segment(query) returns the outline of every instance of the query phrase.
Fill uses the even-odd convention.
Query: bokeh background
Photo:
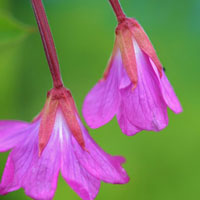
[[[199,92],[200,78],[200,0],[170,0],[166,1],[154,0],[120,0],[127,15],[136,18],[142,25],[148,34],[156,49],[160,59],[166,69],[166,73],[174,88],[183,106],[184,112],[177,116],[169,110],[170,123],[166,129],[158,133],[144,131],[132,137],[128,137],[122,134],[115,117],[110,123],[96,130],[89,129],[91,135],[102,148],[111,154],[124,155],[128,161],[124,165],[131,179],[127,185],[114,185],[102,183],[97,200],[130,200],[134,199],[141,200],[179,200],[190,199],[195,200],[200,198],[200,105],[200,96]],[[0,0],[0,119],[15,119],[29,121],[40,111],[44,104],[47,92],[52,86],[51,78],[42,45],[29,0]],[[53,33],[59,57],[63,79],[66,87],[70,88],[75,99],[80,112],[85,95],[101,77],[112,50],[114,39],[114,30],[117,23],[111,8],[107,0],[44,0],[44,2]],[[76,200],[80,199],[76,194],[65,182],[60,175],[54,200],[60,200],[69,199]],[[26,200],[31,198],[25,196],[23,189],[0,197],[3,200]],[[0,178],[6,162],[8,153],[0,153]]]

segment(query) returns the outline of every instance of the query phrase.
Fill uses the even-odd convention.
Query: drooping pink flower
[[[125,161],[123,157],[117,156],[112,156],[106,153],[96,144],[80,121],[73,99],[70,92],[64,88],[53,89],[49,92],[45,106],[39,116],[31,123],[16,121],[0,121],[0,153],[12,149],[8,158],[0,185],[0,195],[4,195],[20,188],[24,188],[26,194],[34,199],[41,200],[52,200],[56,189],[59,171],[71,188],[84,200],[93,200],[98,193],[101,181],[120,184],[127,183],[129,179],[125,171],[120,165]]]
[[[123,12],[118,1],[119,0],[109,0],[116,14],[119,23],[116,29],[116,38],[112,55],[107,68],[102,79],[99,81],[86,97],[83,106],[83,115],[88,125],[92,128],[97,128],[107,123],[116,115],[119,124],[122,130],[122,132],[128,135],[133,135],[143,130],[154,131],[158,131],[166,127],[168,123],[167,106],[176,113],[182,112],[182,108],[170,83],[167,78],[155,51],[148,37],[143,29],[135,19],[127,18]]]
[[[88,132],[81,122],[73,99],[69,90],[64,88],[60,73],[56,51],[44,9],[41,0],[32,0],[32,3],[39,28],[49,66],[53,80],[53,89],[48,92],[46,102],[44,107],[40,114],[30,123],[15,121],[0,121],[0,152],[11,150],[5,168],[0,184],[0,195],[4,195],[20,188],[24,188],[26,194],[36,200],[52,200],[56,189],[59,171],[71,188],[84,200],[93,200],[98,193],[101,181],[117,184],[123,184],[129,182],[129,177],[121,165],[126,161],[122,156],[112,156],[103,151],[94,141],[90,136]]]

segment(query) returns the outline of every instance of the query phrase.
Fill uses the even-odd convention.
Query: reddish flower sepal
[[[137,85],[138,80],[138,76],[136,60],[134,45],[133,44],[134,40],[136,41],[141,50],[146,53],[149,58],[153,61],[159,73],[160,77],[162,77],[162,65],[151,42],[143,29],[136,19],[128,18],[124,18],[122,22],[119,23],[116,29],[116,39],[113,51],[110,62],[105,72],[104,73],[104,78],[105,80],[110,70],[112,63],[117,51],[117,49],[120,49],[120,51],[122,58],[123,64],[129,78],[133,84],[135,89]]]
[[[116,40],[121,52],[122,59],[124,64],[124,68],[125,68],[128,75],[135,88],[137,85],[138,80],[137,69],[135,53],[132,38],[132,34],[129,28],[127,27],[129,26],[128,19],[124,19],[126,20],[119,24],[116,30]]]
[[[40,115],[41,115],[41,121],[39,133],[39,155],[41,156],[42,153],[48,143],[52,133],[55,122],[56,114],[59,107],[63,111],[66,122],[68,125],[70,130],[80,146],[85,150],[85,143],[83,137],[82,132],[76,117],[78,114],[70,91],[63,87],[59,88],[54,88],[48,92],[47,97],[47,99],[43,110]]]
[[[159,72],[161,78],[162,76],[162,72],[163,68],[161,63],[152,44],[149,38],[145,32],[142,27],[137,21],[136,19],[126,19],[128,22],[129,20],[131,25],[132,23],[131,29],[130,29],[135,39],[139,46],[148,56],[153,61]]]

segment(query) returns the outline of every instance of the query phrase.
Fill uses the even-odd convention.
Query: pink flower
[[[112,183],[127,183],[129,179],[125,171],[120,165],[125,161],[123,157],[117,156],[112,156],[106,153],[96,144],[80,121],[73,99],[70,92],[64,88],[53,89],[49,92],[47,100],[44,108],[38,117],[31,123],[16,121],[0,121],[0,153],[12,149],[8,158],[0,185],[0,195],[4,195],[10,192],[17,190],[22,187],[27,195],[34,199],[41,200],[46,200],[53,199],[54,194],[56,189],[58,176],[60,171],[66,181],[75,192],[84,200],[93,200],[98,193],[101,181]]]
[[[92,128],[97,128],[107,123],[116,115],[119,124],[122,130],[122,132],[128,135],[133,135],[143,130],[154,131],[159,131],[168,125],[167,106],[176,113],[182,112],[182,109],[173,89],[168,80],[162,68],[162,66],[148,37],[138,22],[134,19],[126,18],[120,7],[118,0],[109,0],[116,13],[119,23],[116,29],[116,38],[112,55],[110,61],[102,79],[99,81],[86,97],[83,106],[83,115],[88,125]]]
[[[37,200],[49,200],[53,198],[56,189],[58,176],[60,171],[66,181],[75,192],[84,200],[93,200],[98,193],[101,181],[117,184],[123,184],[129,182],[129,177],[121,165],[126,160],[122,157],[118,156],[112,156],[106,153],[94,142],[81,122],[73,99],[69,90],[64,88],[60,73],[59,64],[57,57],[56,51],[44,8],[41,0],[31,0],[40,32],[49,66],[53,80],[53,89],[47,93],[47,100],[43,109],[39,115],[32,123],[28,123],[16,121],[0,121],[0,153],[12,149],[8,158],[0,185],[0,195],[4,195],[20,188],[24,188],[27,195]]]

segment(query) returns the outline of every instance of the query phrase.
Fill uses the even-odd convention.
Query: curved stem
[[[120,23],[124,21],[125,18],[126,20],[126,16],[122,9],[120,4],[119,1],[120,0],[109,0],[110,3],[114,11],[118,21],[118,23]]]
[[[48,22],[44,7],[41,0],[32,0],[32,4],[36,18],[39,29],[43,44],[46,56],[49,66],[50,70],[53,80],[53,84],[55,88],[58,88],[63,86],[63,84],[60,73],[60,69],[58,60],[56,50],[51,32]]]

